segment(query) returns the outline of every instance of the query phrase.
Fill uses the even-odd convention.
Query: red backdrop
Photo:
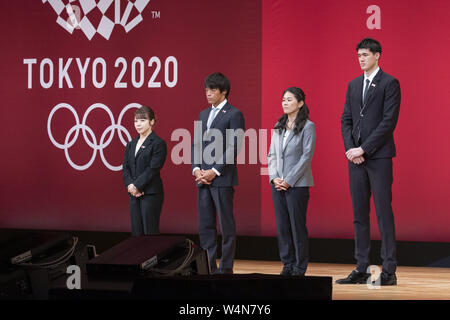
[[[69,163],[64,151],[52,144],[47,126],[52,109],[62,102],[73,107],[81,122],[89,107],[100,102],[109,109],[116,124],[123,108],[130,103],[146,104],[154,108],[159,120],[155,131],[168,142],[169,152],[163,171],[166,195],[161,222],[162,233],[197,233],[196,194],[189,164],[178,164],[171,153],[179,142],[170,140],[175,129],[193,130],[193,122],[205,105],[203,78],[216,70],[225,73],[231,80],[230,102],[244,112],[247,129],[271,129],[281,113],[281,94],[286,87],[299,86],[305,90],[313,121],[317,127],[317,144],[312,166],[316,185],[312,188],[308,216],[309,236],[323,238],[353,238],[352,214],[346,163],[340,131],[340,118],[348,82],[361,74],[356,57],[355,44],[364,37],[371,36],[379,40],[384,47],[380,67],[400,80],[402,91],[402,101],[399,122],[395,133],[398,155],[394,160],[393,206],[399,240],[432,241],[450,241],[450,225],[446,222],[450,206],[446,198],[450,174],[446,160],[450,152],[444,141],[448,131],[450,91],[445,88],[448,79],[446,51],[448,44],[443,36],[450,26],[447,16],[450,6],[447,1],[320,1],[176,1],[150,0],[141,14],[143,20],[127,32],[119,23],[127,24],[139,15],[138,7],[148,1],[136,1],[127,20],[127,0],[121,0],[119,19],[107,39],[97,32],[89,39],[81,29],[75,29],[72,35],[57,24],[57,4],[69,1],[30,1],[25,4],[14,1],[3,2],[0,6],[2,40],[1,115],[2,166],[0,228],[17,228],[130,231],[127,198],[120,171],[111,171],[104,162],[116,167],[121,164],[124,148],[116,130],[110,144],[97,152],[92,164],[84,170],[76,170]],[[260,164],[246,164],[239,167],[240,186],[236,189],[236,219],[240,235],[275,235],[275,222],[267,176],[260,176]],[[99,143],[108,141],[111,121],[107,112],[97,108],[87,115],[86,123]],[[51,132],[56,142],[62,144],[76,121],[68,108],[55,111],[51,121]],[[69,158],[78,165],[88,164],[93,152],[80,131],[77,140],[68,150]],[[105,20],[96,6],[86,16],[94,27],[115,24],[115,2],[111,1]],[[105,5],[110,1],[76,1],[72,3],[83,9],[78,21],[82,19],[90,4]],[[121,123],[133,137],[132,111],[127,111]],[[102,81],[102,60],[106,67],[105,84],[96,84],[92,79],[92,65],[96,60],[96,81]],[[89,58],[84,87],[77,62],[82,68]],[[48,89],[41,86],[49,82],[49,64],[53,64],[53,83]],[[154,74],[161,87],[149,89],[148,84]],[[373,238],[379,238],[374,213],[372,219]],[[121,56],[128,64],[122,76],[123,64],[114,65]],[[152,57],[162,63],[159,72],[156,64],[147,65]],[[118,79],[127,83],[127,88],[117,88]],[[71,18],[63,9],[60,15],[63,21]],[[26,58],[33,62],[31,79]],[[367,11],[374,4],[379,11]],[[173,87],[175,68],[178,79]],[[69,88],[68,77],[73,87]]]
[[[197,229],[196,189],[189,164],[175,164],[171,159],[171,151],[178,141],[171,141],[172,131],[183,128],[192,132],[199,112],[207,106],[203,84],[204,78],[210,73],[221,71],[231,79],[230,102],[245,113],[247,127],[260,127],[260,77],[261,3],[229,1],[225,7],[220,1],[175,1],[151,0],[142,13],[143,20],[127,33],[121,25],[115,25],[108,41],[98,33],[89,40],[82,30],[76,29],[72,35],[55,22],[58,16],[49,2],[29,1],[25,4],[14,1],[1,2],[1,29],[3,41],[1,91],[2,100],[1,117],[2,156],[1,203],[0,227],[125,231],[130,230],[128,200],[120,171],[110,171],[102,161],[99,150],[91,166],[85,170],[75,170],[66,159],[65,151],[54,146],[47,131],[47,124],[52,108],[61,103],[68,103],[74,108],[81,122],[89,107],[95,103],[103,103],[110,110],[116,124],[123,107],[133,102],[148,105],[154,109],[159,121],[155,130],[168,144],[168,157],[162,172],[166,194],[161,223],[161,232],[195,233]],[[260,182],[258,166],[251,166],[239,172],[243,182],[236,193],[237,221],[240,233],[259,233],[260,209]],[[51,120],[51,131],[57,143],[63,144],[67,133],[75,124],[74,115],[67,109],[56,110]],[[102,135],[111,123],[108,113],[98,107],[88,114],[86,124],[94,133],[99,144]],[[68,150],[69,157],[77,166],[87,164],[94,153],[80,131],[78,139]],[[105,160],[114,166],[121,165],[124,148],[116,131],[110,145],[103,149]],[[54,84],[48,90],[40,85],[40,64],[47,57],[54,65]],[[96,88],[92,78],[92,63],[99,56],[106,63],[106,82],[103,88]],[[165,61],[171,55],[178,61],[178,81],[174,87],[167,86],[165,79]],[[144,81],[142,87],[133,84],[132,64],[135,57],[142,57],[144,64]],[[59,59],[63,59],[62,70],[70,57],[74,59],[67,69],[73,88],[63,81],[63,87],[59,89]],[[135,136],[132,111],[127,111],[121,123]],[[100,9],[94,8],[86,15],[94,26],[101,22],[102,15]],[[90,58],[83,89],[76,57],[82,65]],[[28,66],[23,59],[36,59],[37,63],[32,66],[32,87],[28,89]],[[115,0],[104,14],[115,22]],[[157,82],[161,82],[161,88],[148,88],[148,83],[155,73]],[[162,61],[159,73],[156,64],[147,66],[152,56]],[[121,1],[120,20],[125,16],[128,0]],[[123,64],[114,65],[120,56],[127,61],[126,71],[122,77]],[[49,81],[49,66],[44,64],[44,83]],[[102,82],[101,64],[96,67],[97,82]],[[174,79],[173,64],[169,64],[169,85]],[[89,8],[90,1],[76,1],[71,4],[83,8],[82,2]],[[136,63],[135,81],[140,82],[140,65]],[[127,88],[115,88],[116,80],[127,83]],[[133,7],[128,22],[140,13]],[[64,11],[59,15],[68,20],[69,15]],[[110,130],[104,140],[108,142]]]
[[[450,91],[445,87],[450,74],[447,70],[449,42],[445,38],[445,32],[450,29],[449,11],[450,3],[444,0],[430,1],[363,1],[359,0],[345,1],[306,1],[286,0],[281,2],[263,1],[262,92],[262,127],[272,127],[281,111],[280,102],[283,89],[292,85],[301,86],[306,93],[311,119],[317,125],[317,145],[312,165],[316,187],[312,188],[308,214],[309,236],[323,238],[353,238],[353,220],[348,181],[347,164],[340,132],[340,118],[343,108],[348,82],[361,74],[355,48],[358,41],[367,36],[373,37],[381,42],[383,50],[380,63],[382,69],[400,80],[402,95],[399,121],[394,135],[397,146],[397,156],[394,160],[393,206],[398,240],[418,241],[450,241],[448,187],[450,180],[450,173],[447,159],[450,154],[450,149],[444,141],[450,133],[448,123],[450,111],[446,106],[450,101]],[[273,234],[274,217],[269,196],[270,190],[264,177],[262,183],[262,234]],[[372,4],[380,8],[381,29],[369,29],[372,13],[365,13]],[[379,238],[375,212],[371,213],[372,238]]]

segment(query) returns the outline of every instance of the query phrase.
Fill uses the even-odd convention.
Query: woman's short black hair
[[[150,107],[146,106],[142,106],[136,110],[134,114],[135,119],[147,119],[150,121],[154,120],[156,121],[155,113],[154,112]]]
[[[224,75],[222,73],[216,72],[206,77],[205,81],[204,82],[204,86],[205,88],[214,89],[219,89],[221,93],[222,92],[226,91],[225,97],[228,98],[228,96],[230,92],[230,82],[228,78]]]
[[[373,54],[377,53],[377,52],[381,54],[382,50],[381,45],[378,41],[371,38],[366,38],[362,40],[357,44],[356,51],[357,51],[360,49],[367,49],[373,53]]]

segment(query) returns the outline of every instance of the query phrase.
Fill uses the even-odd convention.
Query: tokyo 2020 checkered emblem
[[[48,3],[58,16],[56,22],[63,28],[71,34],[77,29],[81,30],[90,41],[96,33],[109,40],[112,32],[116,25],[121,25],[127,33],[143,21],[142,12],[147,6],[150,0],[134,0],[132,1],[110,0],[41,0],[44,4]],[[120,6],[126,3],[125,9]]]

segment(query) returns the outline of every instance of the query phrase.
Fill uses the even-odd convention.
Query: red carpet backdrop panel
[[[292,0],[276,1],[88,0],[43,0],[26,2],[4,1],[0,5],[2,43],[0,133],[2,144],[0,194],[0,228],[130,231],[127,193],[122,182],[121,166],[125,143],[137,135],[133,125],[133,110],[142,104],[154,108],[158,121],[154,131],[168,143],[168,155],[162,174],[166,194],[161,219],[161,233],[197,233],[197,194],[190,167],[190,145],[198,113],[207,106],[203,85],[205,76],[219,70],[231,80],[230,103],[244,112],[247,133],[239,168],[239,182],[235,194],[235,213],[238,235],[276,235],[275,218],[267,174],[267,146],[273,126],[281,114],[281,99],[284,88],[297,85],[305,91],[311,119],[317,127],[317,143],[312,165],[315,183],[312,188],[308,211],[309,237],[353,239],[353,220],[346,161],[340,130],[340,120],[348,82],[362,73],[358,64],[355,47],[363,37],[373,37],[382,43],[381,68],[401,81],[402,98],[399,120],[395,133],[397,156],[394,160],[393,205],[398,241],[450,241],[448,187],[450,180],[448,161],[450,148],[447,144],[450,94],[447,88],[449,42],[445,36],[450,27],[448,1],[322,1]],[[371,216],[372,238],[379,239],[374,210]]]

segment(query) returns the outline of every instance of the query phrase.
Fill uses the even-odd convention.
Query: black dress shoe
[[[233,274],[233,269],[229,268],[224,268],[226,269],[219,269],[217,273],[215,274]]]
[[[291,276],[301,277],[305,276],[305,272],[303,272],[299,270],[293,270],[291,274]]]
[[[383,272],[379,275],[381,276],[375,281],[371,283],[373,284],[377,284],[377,283],[382,286],[398,285],[397,284],[397,279],[395,274],[388,274]]]
[[[284,276],[288,276],[291,275],[292,271],[293,271],[292,268],[288,267],[283,267],[282,271],[281,271],[280,275]]]
[[[371,274],[363,272],[358,272],[357,270],[353,270],[349,276],[347,278],[341,279],[336,280],[336,283],[341,284],[363,284],[367,282],[367,280],[371,275]]]

